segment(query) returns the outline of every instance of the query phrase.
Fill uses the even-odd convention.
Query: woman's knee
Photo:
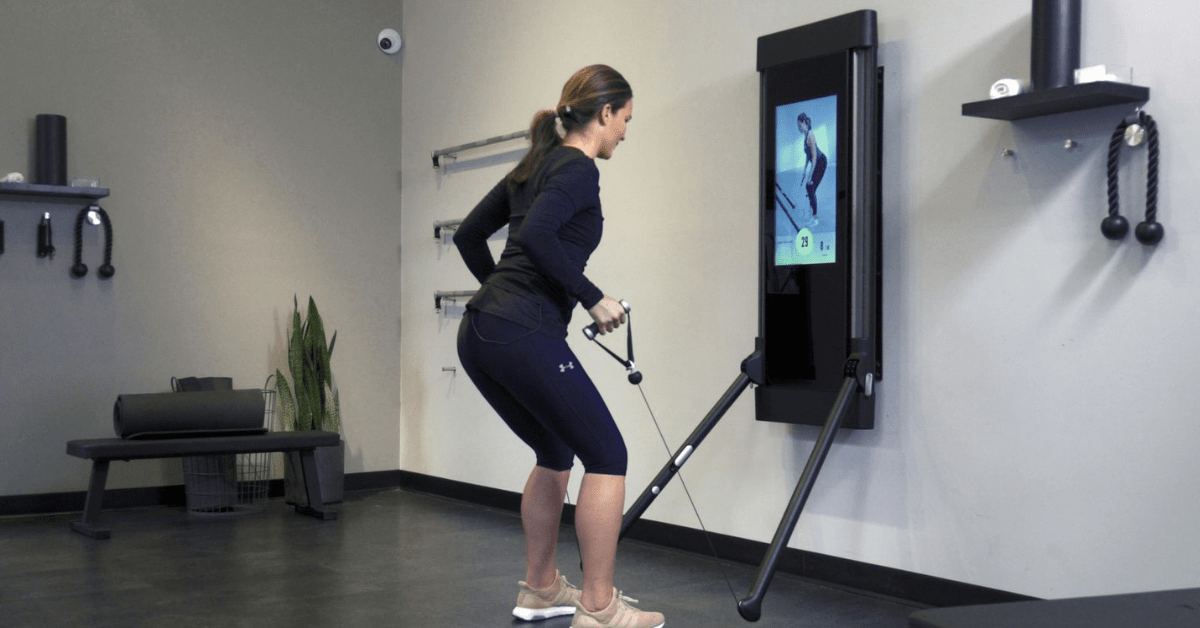
[[[580,458],[583,464],[586,473],[605,475],[617,475],[622,476],[626,475],[628,463],[628,454],[625,446],[622,441],[618,447],[612,448],[599,455],[588,455],[580,454]]]
[[[570,471],[573,467],[574,463],[574,457],[573,453],[556,450],[549,450],[542,448],[535,448],[536,464],[539,467],[543,467],[556,472]]]

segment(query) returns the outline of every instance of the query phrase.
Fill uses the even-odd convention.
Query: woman
[[[812,120],[804,113],[800,113],[797,120],[798,129],[804,137],[805,166],[802,178],[812,210],[810,226],[814,226],[818,223],[817,216],[817,202],[815,196],[815,192],[822,179],[827,167],[827,159],[824,153],[820,150],[812,133]]]
[[[531,125],[531,149],[519,164],[484,197],[457,229],[454,240],[467,266],[482,285],[468,304],[457,338],[461,364],[483,396],[517,435],[535,451],[536,463],[523,491],[521,512],[527,547],[527,570],[513,615],[529,620],[574,613],[573,628],[601,628],[618,625],[633,628],[656,628],[664,624],[663,615],[636,610],[613,586],[615,555],[622,516],[627,456],[624,441],[601,396],[566,343],[567,329],[575,304],[583,304],[603,335],[625,322],[623,307],[589,281],[582,271],[601,238],[602,223],[596,158],[609,159],[623,138],[632,114],[632,90],[621,75],[608,66],[594,65],[579,70],[565,85],[557,108],[538,112]],[[558,527],[573,460],[578,455],[585,468],[575,515],[583,565],[583,591],[573,588],[555,567]],[[485,240],[506,224],[510,230],[500,261],[495,262]]]

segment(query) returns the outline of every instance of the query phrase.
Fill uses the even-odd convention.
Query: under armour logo
[[[565,365],[561,365],[563,364],[559,364],[560,372],[564,373],[568,369],[572,369],[573,371],[574,367],[573,362],[569,362]]]

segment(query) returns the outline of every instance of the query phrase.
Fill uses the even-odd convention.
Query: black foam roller
[[[36,166],[35,183],[49,185],[67,186],[67,137],[66,118],[60,115],[50,114],[39,114],[36,118]]]
[[[114,430],[120,438],[166,438],[221,434],[260,433],[267,431],[263,428],[265,404],[261,389],[244,389],[240,390],[215,390],[179,393],[125,394],[118,396],[113,412]]]
[[[178,392],[187,392],[221,390],[233,390],[232,378],[226,377],[184,377],[175,379],[175,390]]]
[[[1074,84],[1074,71],[1080,66],[1081,32],[1081,0],[1033,0],[1031,63],[1031,83],[1034,90],[1064,87]]]

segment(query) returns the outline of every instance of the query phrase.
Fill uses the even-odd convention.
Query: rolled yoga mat
[[[169,438],[266,433],[267,429],[263,427],[265,406],[262,391],[258,389],[222,390],[175,393],[131,394],[119,395],[114,406],[114,426],[117,436],[128,439]]]

